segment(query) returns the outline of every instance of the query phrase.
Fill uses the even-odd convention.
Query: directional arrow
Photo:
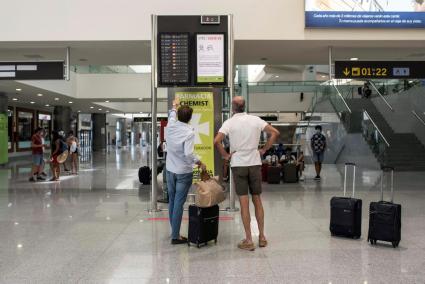
[[[343,73],[345,76],[349,76],[350,74],[350,70],[346,67],[343,72]]]

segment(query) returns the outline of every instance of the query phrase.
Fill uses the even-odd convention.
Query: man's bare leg
[[[255,214],[257,221],[259,232],[259,239],[262,240],[266,240],[266,238],[264,232],[264,211],[262,203],[261,196],[259,195],[254,195],[253,194],[252,199],[255,209]]]
[[[246,242],[252,243],[252,237],[250,223],[251,221],[249,209],[249,196],[247,195],[243,195],[245,196],[239,196],[239,198],[241,209],[241,215],[244,228],[246,237]]]

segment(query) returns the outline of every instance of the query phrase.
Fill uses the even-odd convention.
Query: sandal
[[[259,239],[259,247],[263,248],[266,247],[267,247],[268,243],[269,242],[265,239]]]
[[[255,245],[251,242],[247,242],[245,239],[243,240],[238,244],[238,248],[244,250],[250,251],[254,251],[255,249]]]

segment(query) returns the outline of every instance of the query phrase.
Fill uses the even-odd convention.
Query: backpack
[[[68,151],[68,145],[62,140],[60,140],[60,153],[62,153]]]

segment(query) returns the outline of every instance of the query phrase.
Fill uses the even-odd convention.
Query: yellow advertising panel
[[[214,109],[213,92],[202,92],[191,91],[187,92],[176,92],[176,97],[180,98],[180,104],[189,106],[194,110],[190,124],[194,129],[195,133],[195,153],[206,166],[209,173],[212,177],[214,174],[214,146],[213,142],[214,138]],[[199,171],[196,167],[194,170],[194,181],[199,180]]]

